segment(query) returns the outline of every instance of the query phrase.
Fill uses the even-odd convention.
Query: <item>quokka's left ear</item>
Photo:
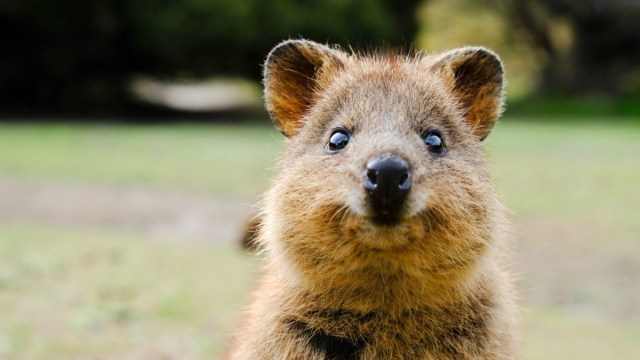
[[[448,85],[454,96],[458,101],[464,112],[465,119],[473,134],[481,140],[485,140],[502,112],[503,106],[503,65],[498,56],[490,50],[480,47],[465,47],[446,52],[436,58],[433,67],[438,72]]]

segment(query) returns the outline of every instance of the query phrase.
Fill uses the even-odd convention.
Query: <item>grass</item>
[[[498,185],[514,215],[514,268],[521,273],[520,290],[525,303],[525,359],[581,359],[640,358],[640,289],[636,286],[640,273],[640,224],[637,220],[640,200],[640,122],[618,122],[612,118],[537,121],[505,118],[486,142],[487,152]],[[57,227],[41,223],[15,224],[0,220],[0,359],[147,358],[203,359],[217,356],[253,281],[258,264],[229,246],[159,241],[134,233],[124,233],[102,228]],[[160,192],[174,190],[247,200],[267,188],[283,138],[267,126],[217,126],[195,125],[129,126],[54,124],[1,124],[0,129],[0,178],[70,183],[97,182],[112,186],[141,185]]]
[[[505,120],[488,139],[488,151],[495,178],[508,204],[519,218],[547,217],[561,220],[565,223],[581,223],[593,228],[608,229],[617,236],[614,246],[620,246],[635,255],[640,256],[640,224],[638,217],[640,198],[640,189],[637,185],[640,178],[640,123],[616,122],[615,118],[601,118],[590,121],[513,121]],[[603,251],[601,242],[585,241],[583,245],[599,252]]]
[[[640,355],[640,326],[603,319],[597,319],[587,316],[568,313],[543,307],[539,307],[527,314],[524,355],[525,359],[634,359]]]
[[[122,126],[69,124],[16,124],[2,124],[0,134],[0,175],[57,181],[85,181],[121,185],[133,184],[156,188],[176,188],[227,196],[254,196],[267,186],[281,142],[279,133],[270,126],[218,126],[193,125]]]
[[[211,358],[219,353],[252,281],[256,265],[235,248],[211,245],[149,242],[135,234],[37,226],[33,227],[3,225],[0,231],[0,359],[58,359],[81,358],[148,359],[152,358],[193,359]]]
[[[637,205],[639,192],[628,193],[640,176],[639,162],[640,152],[640,124],[626,123],[615,124],[615,119],[603,119],[597,122],[580,123],[576,122],[522,122],[505,120],[488,140],[488,148],[497,180],[506,188],[508,201],[524,212],[544,210],[562,214],[569,211],[574,214],[592,215],[595,210],[601,215],[617,218],[626,214]],[[599,207],[592,206],[597,199]],[[597,191],[606,190],[606,194]]]

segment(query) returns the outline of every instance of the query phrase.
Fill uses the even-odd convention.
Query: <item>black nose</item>
[[[404,201],[411,187],[411,178],[407,162],[398,156],[390,154],[386,154],[370,161],[367,165],[367,171],[364,186],[370,196],[374,206],[374,211],[380,214],[387,214],[397,212]]]

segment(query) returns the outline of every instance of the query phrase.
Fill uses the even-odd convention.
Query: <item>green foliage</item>
[[[622,94],[629,94],[640,90],[640,36],[640,23],[636,20],[640,15],[640,8],[637,1],[619,0],[484,0],[501,13],[501,16],[510,22],[510,31],[515,38],[535,48],[542,66],[536,91],[537,95],[550,96],[587,96],[592,95],[610,97]]]
[[[507,108],[510,114],[533,116],[567,116],[571,117],[582,116],[592,117],[595,116],[616,116],[617,121],[625,121],[629,122],[638,121],[640,114],[640,92],[637,92],[623,96],[611,97],[602,95],[598,96],[578,96],[574,97],[564,96],[532,96],[525,98],[515,100],[509,102]]]
[[[133,75],[171,78],[216,75],[246,76],[258,80],[261,73],[261,64],[270,49],[284,39],[302,37],[333,43],[371,45],[412,40],[415,30],[415,23],[410,15],[418,0],[389,1],[383,0],[334,0],[324,1],[276,0],[270,1],[248,0],[188,0],[178,1],[156,0],[106,0],[90,1],[68,0],[60,2],[41,0],[9,0],[0,4],[0,22],[5,28],[0,34],[0,41],[3,45],[3,55],[0,59],[0,107],[48,111],[98,112],[102,110],[115,110],[127,103],[126,84]]]
[[[277,0],[272,1],[244,0],[233,1],[219,0],[187,0],[179,2],[170,2],[155,0],[143,0],[127,3],[132,39],[135,48],[151,59],[160,59],[167,62],[155,70],[171,73],[177,70],[239,74],[257,77],[260,71],[260,64],[269,49],[284,39],[303,36],[313,39],[340,43],[351,42],[378,42],[382,40],[390,41],[400,36],[396,20],[389,15],[383,1],[351,0],[309,1]]]
[[[634,20],[640,15],[640,7],[629,0],[432,0],[424,3],[419,12],[420,31],[417,41],[419,45],[431,51],[466,45],[483,45],[494,49],[504,60],[508,83],[507,94],[512,101],[535,96],[533,108],[545,101],[567,104],[564,114],[575,110],[580,114],[587,113],[594,107],[591,98],[597,98],[595,108],[603,108],[595,114],[607,115],[640,114],[639,109],[631,112],[628,106],[615,104],[620,96],[631,96],[640,90],[640,33],[640,23]],[[581,108],[573,105],[581,102],[585,105]]]

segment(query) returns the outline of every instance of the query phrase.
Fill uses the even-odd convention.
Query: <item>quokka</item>
[[[503,265],[503,243],[506,235],[505,210],[491,183],[481,144],[503,111],[503,66],[497,54],[480,47],[467,47],[433,55],[366,54],[346,53],[336,48],[304,40],[288,40],[273,48],[264,66],[266,108],[287,141],[272,188],[267,192],[255,239],[268,261],[251,305],[224,356],[233,360],[278,359],[432,359],[513,359],[518,357],[517,315],[510,279]]]

